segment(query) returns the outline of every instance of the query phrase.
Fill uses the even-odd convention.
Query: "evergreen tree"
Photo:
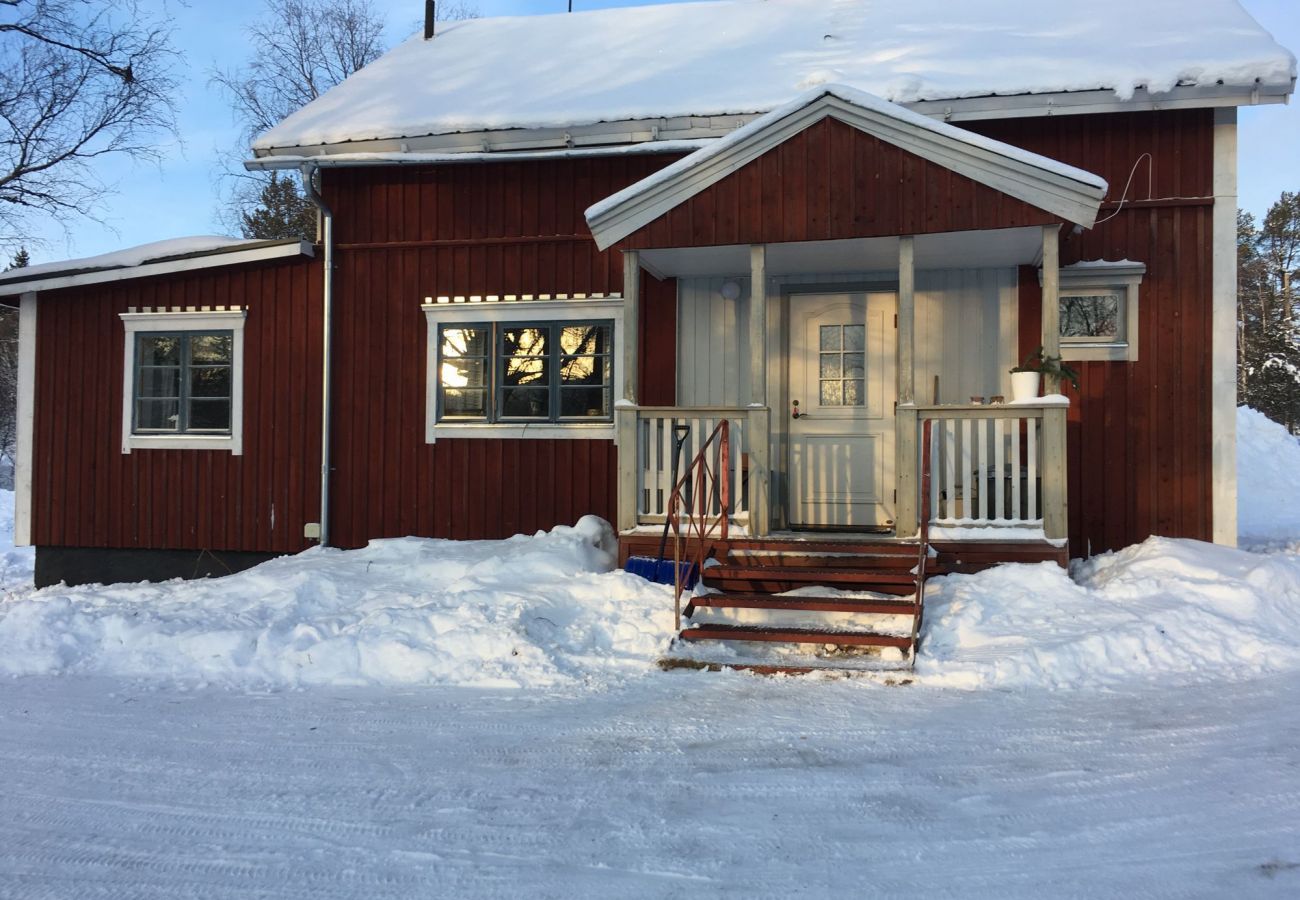
[[[14,254],[6,271],[23,268],[27,267],[30,263],[30,258],[28,252],[25,247],[20,247],[20,249]]]
[[[315,241],[317,219],[316,208],[291,178],[283,177],[272,171],[270,179],[260,192],[258,204],[250,211],[243,212],[241,226],[244,238],[280,239],[303,238]]]
[[[1284,192],[1278,202],[1272,205],[1260,226],[1249,213],[1238,212],[1238,385],[1239,403],[1253,407],[1285,425],[1294,433],[1300,431],[1300,315],[1293,287],[1300,278],[1300,194]]]

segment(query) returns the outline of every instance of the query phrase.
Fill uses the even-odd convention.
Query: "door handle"
[[[803,418],[807,418],[808,414],[800,412],[800,405],[798,400],[794,400],[792,403],[792,418],[796,420]]]

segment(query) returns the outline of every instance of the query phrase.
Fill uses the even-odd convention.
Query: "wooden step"
[[[913,642],[909,636],[888,635],[868,632],[856,632],[806,628],[784,628],[753,626],[709,624],[691,626],[680,631],[680,639],[693,641],[705,640],[749,641],[809,644],[828,644],[840,646],[864,646],[889,647],[907,650],[911,648]]]
[[[826,585],[852,590],[860,590],[901,595],[915,593],[915,576],[910,573],[844,568],[828,568],[722,565],[706,567],[702,574],[702,582],[711,587],[754,593],[777,593],[814,585]]]
[[[828,540],[801,540],[770,538],[739,538],[730,540],[728,544],[730,550],[775,551],[813,554],[834,553],[846,553],[916,557],[919,545],[915,542],[896,541]]]
[[[692,597],[684,615],[690,616],[696,607],[740,609],[786,610],[916,616],[918,605],[912,600],[877,598],[798,596],[759,594],[721,593]]]
[[[756,551],[733,548],[727,556],[730,563],[736,565],[765,567],[780,566],[803,568],[831,568],[878,569],[908,572],[917,564],[917,552],[904,556],[896,554],[877,554],[817,553],[797,551]]]

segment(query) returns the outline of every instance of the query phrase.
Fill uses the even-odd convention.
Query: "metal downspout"
[[[315,187],[314,182],[317,166],[305,164],[301,169],[305,195],[320,210],[322,218],[323,272],[322,321],[322,362],[321,379],[322,401],[321,440],[320,452],[321,462],[319,531],[318,541],[321,546],[328,546],[330,518],[330,475],[331,399],[332,289],[334,262],[333,229],[333,213]]]

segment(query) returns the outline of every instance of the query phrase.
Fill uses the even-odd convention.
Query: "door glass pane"
[[[188,431],[228,431],[230,427],[230,401],[226,399],[197,399],[190,402]]]
[[[857,353],[845,353],[843,361],[844,372],[844,376],[848,378],[864,378],[864,354],[859,352]]]
[[[847,351],[862,351],[865,347],[865,325],[846,325],[844,328],[844,349]]]
[[[843,396],[840,380],[821,381],[820,392],[820,404],[823,406],[839,406],[843,405]]]
[[[844,406],[860,406],[864,405],[864,382],[861,380],[850,379],[844,381],[843,388]]]
[[[145,400],[137,400],[136,409],[136,431],[177,431],[179,427],[179,400]]]
[[[820,328],[820,349],[824,351],[837,351],[841,349],[841,326],[835,325],[822,325]]]
[[[835,378],[841,376],[841,355],[838,353],[822,353],[820,359],[820,377],[825,378]]]

